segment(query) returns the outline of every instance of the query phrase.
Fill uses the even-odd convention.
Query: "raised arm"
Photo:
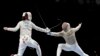
[[[4,30],[15,32],[20,28],[20,21],[14,28],[6,27],[4,27]]]
[[[77,27],[73,28],[75,30],[73,31],[78,31],[81,27],[82,23],[80,23]]]
[[[38,31],[47,33],[48,32],[47,29],[44,29],[35,25],[36,24],[32,23],[32,28]]]

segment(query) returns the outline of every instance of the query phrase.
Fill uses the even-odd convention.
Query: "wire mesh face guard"
[[[31,21],[32,20],[32,16],[31,12],[23,12],[23,16],[22,14],[23,19],[27,19]]]
[[[70,29],[70,24],[66,22],[65,21],[62,25],[62,29],[66,31],[66,30]]]

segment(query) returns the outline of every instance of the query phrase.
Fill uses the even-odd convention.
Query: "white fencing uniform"
[[[23,17],[25,13],[29,14],[28,15],[28,19],[30,20],[23,20],[19,22],[18,23],[16,27],[12,28],[4,27],[4,31],[5,30],[16,32],[19,28],[20,30],[20,37],[19,44],[18,53],[13,56],[22,56],[27,46],[31,47],[36,49],[37,55],[40,56],[42,55],[41,52],[40,46],[39,45],[36,41],[31,38],[32,32],[32,28],[36,30],[41,32],[45,32],[46,34],[47,30],[45,29],[43,29],[37,26],[33,23],[31,22],[32,16],[30,12],[27,12],[23,13]]]
[[[65,29],[60,32],[52,32],[46,33],[49,35],[59,37],[63,37],[64,38],[66,43],[64,44],[58,44],[57,52],[57,56],[60,56],[62,50],[69,51],[73,51],[80,55],[81,56],[89,56],[89,55],[83,52],[83,51],[79,46],[76,40],[75,33],[75,32],[79,30],[81,26],[81,24],[80,24],[75,28],[70,28],[70,24],[68,23],[64,23],[67,25],[63,25],[63,27],[61,28]]]

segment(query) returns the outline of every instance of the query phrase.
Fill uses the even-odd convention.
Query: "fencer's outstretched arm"
[[[62,31],[60,32],[48,32],[47,35],[59,37],[63,36],[63,32]]]
[[[20,21],[14,28],[6,27],[4,27],[4,30],[15,32],[20,28]]]
[[[75,32],[76,31],[77,31],[81,28],[82,24],[81,22],[77,27],[73,28]]]
[[[46,32],[50,32],[46,29],[44,29],[37,26],[33,23],[32,24],[32,28],[38,31],[48,33]]]

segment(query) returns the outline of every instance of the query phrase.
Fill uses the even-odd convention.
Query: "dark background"
[[[0,56],[10,56],[10,54],[15,53],[17,53],[19,40],[19,31],[15,32],[16,33],[12,32],[5,31],[4,32],[3,27],[7,26],[8,27],[12,27],[16,26],[16,25],[21,19],[22,13],[26,11],[28,11],[32,12],[33,19],[32,20],[36,25],[42,27],[42,28],[46,28],[43,23],[41,19],[41,18],[42,17],[46,25],[50,28],[60,23],[60,21],[58,19],[62,20],[62,22],[69,22],[71,25],[71,27],[75,27],[76,26],[80,23],[82,22],[83,23],[81,29],[76,33],[76,37],[78,42],[80,46],[84,51],[86,53],[90,55],[91,56],[100,56],[100,48],[99,44],[100,40],[99,38],[100,24],[99,26],[100,11],[99,6],[100,8],[99,2],[100,4],[99,0],[26,0],[28,1],[22,0],[16,0],[12,1],[8,0],[4,0],[0,2],[0,21],[0,31],[1,35],[0,40]],[[42,51],[42,55],[45,56],[56,56],[56,50],[59,43],[65,43],[65,42],[63,38],[59,38],[48,36],[44,33],[43,33],[33,30],[32,38],[37,41],[40,45]],[[37,56],[35,49],[27,48],[24,54],[24,56]],[[72,52],[70,52],[62,51],[62,52],[61,56],[79,56],[76,53]],[[53,31],[61,31],[61,23],[60,25],[50,30]],[[40,17],[39,13],[41,14],[41,17]]]

